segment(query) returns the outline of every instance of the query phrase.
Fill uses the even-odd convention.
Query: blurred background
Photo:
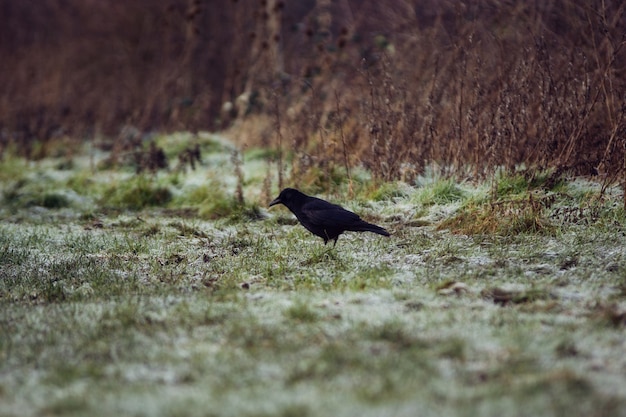
[[[349,167],[361,163],[382,180],[409,179],[434,162],[445,172],[482,176],[497,166],[551,168],[581,175],[601,175],[616,182],[624,173],[626,137],[626,97],[625,6],[621,1],[597,0],[500,1],[392,0],[388,1],[352,0],[138,0],[116,1],[88,0],[0,0],[0,153],[9,146],[30,158],[42,157],[51,149],[44,144],[79,142],[102,136],[116,142],[130,129],[139,132],[226,130],[239,145],[278,147],[291,151],[300,170],[307,165]]]

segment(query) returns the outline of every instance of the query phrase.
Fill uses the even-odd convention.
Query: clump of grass
[[[273,161],[278,159],[278,151],[273,148],[265,148],[256,147],[245,150],[244,157],[245,161],[264,160]]]
[[[178,158],[182,155],[187,154],[189,150],[194,150],[196,145],[197,146],[208,149],[215,145],[215,150],[222,150],[222,146],[211,139],[200,141],[198,136],[188,132],[179,132],[179,133],[163,135],[157,135],[153,137],[153,139],[157,146],[162,149],[168,160],[174,160]]]
[[[297,176],[298,185],[305,189],[310,193],[316,194],[325,191],[337,188],[338,187],[349,182],[349,180],[344,170],[337,166],[333,165],[326,167],[322,167],[318,165],[309,167],[308,169]],[[292,171],[292,178],[295,178],[297,174]]]
[[[47,415],[58,415],[77,414],[88,413],[89,405],[86,399],[80,396],[70,395],[70,396],[57,399],[49,405],[43,408],[42,412]]]
[[[234,222],[250,220],[256,220],[264,218],[257,204],[246,204],[234,195],[230,195],[218,181],[212,180],[206,185],[199,186],[194,188],[190,191],[178,197],[172,202],[172,206],[179,208],[191,208],[197,210],[197,215],[201,218],[209,220],[224,218],[229,218]]]
[[[393,182],[384,183],[378,187],[371,193],[369,197],[375,201],[379,201],[392,200],[393,198],[406,197],[406,194],[401,187],[401,183]]]
[[[65,208],[71,206],[71,202],[67,195],[63,192],[62,187],[56,190],[54,189],[60,186],[48,178],[44,177],[39,181],[35,181],[24,178],[14,182],[2,192],[3,199],[7,206],[16,209],[37,206],[53,209]]]
[[[472,203],[462,207],[456,215],[439,223],[438,230],[449,229],[455,233],[474,235],[479,234],[492,234],[506,236],[527,233],[532,234],[553,235],[557,229],[548,220],[541,202],[537,203],[530,194],[528,199],[489,204],[485,203],[481,204]]]
[[[557,398],[562,398],[564,393],[570,393],[570,395],[585,397],[594,392],[594,385],[584,377],[579,375],[573,371],[567,369],[565,370],[553,370],[535,378],[531,378],[526,384],[521,387],[521,393],[530,395],[547,394]],[[564,414],[569,415],[573,414],[572,404],[566,401],[560,400],[555,401],[555,408],[560,409]],[[610,415],[613,413],[609,411],[606,415]]]
[[[198,214],[200,218],[207,219],[214,219],[226,217],[230,215],[235,211],[236,207],[235,200],[226,196],[221,196],[214,200],[204,200],[200,206],[198,210]]]
[[[257,218],[257,213],[260,218],[260,212],[256,209],[253,208],[249,210],[244,206],[240,205],[236,199],[232,196],[229,196],[224,193],[218,193],[214,199],[208,199],[203,201],[200,205],[198,211],[199,218],[208,219],[229,218],[236,222],[240,220]]]
[[[512,175],[501,175],[494,184],[491,197],[474,197],[467,200],[455,216],[445,220],[439,225],[439,229],[449,229],[456,233],[467,234],[494,234],[504,236],[528,233],[532,234],[553,235],[556,231],[556,227],[549,221],[547,209],[551,207],[555,200],[554,194],[547,194],[537,190],[555,189],[563,185],[559,172],[550,172],[538,173],[534,171],[527,173],[519,173]],[[448,187],[440,187],[442,191]]]
[[[377,288],[389,288],[393,285],[389,278],[394,271],[388,266],[383,264],[372,268],[361,268],[354,277],[351,277],[347,284],[348,288],[352,290],[361,291],[369,290]]]
[[[82,171],[84,172],[79,172],[71,176],[66,182],[66,186],[68,187],[80,195],[86,195],[90,194],[93,190],[96,183],[93,179],[93,175],[87,171]]]
[[[20,180],[23,176],[27,167],[27,162],[23,159],[13,155],[15,151],[12,149],[10,149],[0,153],[0,182],[3,182],[11,180]]]
[[[319,319],[319,315],[308,303],[301,301],[296,301],[293,305],[286,309],[284,313],[286,317],[294,321],[301,322],[309,323],[317,321]]]
[[[437,342],[438,356],[454,360],[458,360],[463,361],[466,357],[467,345],[465,341],[460,338],[453,337],[448,339],[442,340]]]
[[[305,261],[301,262],[303,266],[308,266],[320,264],[325,264],[329,262],[333,262],[336,266],[341,264],[341,260],[334,248],[330,248],[325,245],[323,246],[318,246]]]
[[[255,203],[248,204],[248,203],[241,204],[235,201],[235,207],[233,211],[229,214],[229,222],[234,223],[263,220],[266,216],[262,211],[259,205]]]
[[[4,189],[2,194],[3,200],[7,205],[18,206],[18,201],[23,198],[23,193],[22,189],[27,183],[27,179],[21,179],[14,182],[11,185]]]
[[[361,352],[348,343],[336,342],[331,342],[320,349],[319,353],[314,357],[304,361],[296,367],[287,378],[287,383],[295,383],[305,381],[309,381],[317,379],[328,380],[348,370],[357,370],[362,368],[365,364],[366,360]]]
[[[40,203],[41,206],[46,208],[55,209],[62,208],[70,206],[70,202],[68,198],[64,195],[60,193],[53,192],[49,192],[44,194],[41,198]]]
[[[451,178],[437,181],[422,188],[416,197],[417,201],[418,202],[425,206],[430,206],[438,204],[446,204],[460,201],[465,198],[466,194]]]
[[[598,312],[597,314],[600,319],[604,324],[608,324],[614,327],[618,328],[622,328],[626,327],[626,309],[622,308],[616,303],[612,303],[607,305],[602,304],[597,307]]]
[[[405,324],[397,320],[391,320],[382,324],[368,328],[367,335],[371,340],[387,342],[398,348],[403,349],[414,347],[425,347],[425,343],[409,332]]]
[[[526,290],[508,290],[497,287],[492,288],[487,288],[482,291],[481,292],[482,297],[486,299],[491,299],[495,304],[506,305],[510,303],[515,304],[531,303],[540,300],[545,300],[552,297],[550,293],[546,290],[541,288],[533,288]]]
[[[496,179],[495,192],[495,197],[499,196],[516,195],[526,192],[528,189],[528,182],[526,178],[522,175],[504,175]]]
[[[156,184],[153,179],[141,175],[134,178],[109,186],[104,192],[100,202],[106,206],[116,207],[134,210],[139,210],[147,207],[158,206],[165,206],[172,198],[172,192],[167,188]]]
[[[9,245],[9,242],[0,245],[0,265],[9,266],[17,266],[21,265],[27,261],[30,257],[29,251],[23,248],[19,248]]]
[[[180,221],[176,221],[168,224],[168,226],[173,228],[177,230],[179,236],[200,237],[205,238],[207,237],[206,233],[196,226],[195,225]]]
[[[495,181],[495,195],[491,196],[495,199],[510,196],[521,195],[525,194],[529,191],[538,189],[545,190],[555,191],[563,187],[564,183],[561,170],[544,170],[544,171],[530,170],[509,174],[505,173],[498,176]]]

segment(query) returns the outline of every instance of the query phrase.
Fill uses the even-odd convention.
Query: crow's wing
[[[338,205],[330,203],[320,199],[312,198],[301,207],[301,212],[309,223],[315,227],[331,229],[347,229],[356,223],[361,221],[360,217],[356,214],[345,209]]]

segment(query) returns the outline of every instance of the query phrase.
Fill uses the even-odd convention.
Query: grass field
[[[497,177],[491,185],[423,177],[414,185],[395,183],[369,188],[366,173],[353,173],[357,196],[347,200],[341,191],[330,199],[389,229],[391,238],[370,234],[343,234],[334,250],[304,230],[285,208],[263,209],[261,194],[267,164],[262,152],[251,150],[242,156],[244,208],[233,202],[236,182],[228,143],[206,134],[200,138],[204,154],[202,166],[189,170],[137,175],[128,167],[107,168],[107,154],[93,149],[32,163],[6,155],[0,166],[0,416],[531,416],[626,416],[626,226],[621,191],[612,189],[600,196],[599,185],[579,179],[530,181],[522,175]],[[168,154],[190,138],[182,134],[158,139]]]

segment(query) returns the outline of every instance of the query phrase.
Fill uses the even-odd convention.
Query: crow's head
[[[269,205],[270,207],[278,204],[282,204],[291,209],[291,208],[299,206],[306,199],[306,195],[295,189],[291,188],[284,188],[280,193],[278,197],[272,201]]]

